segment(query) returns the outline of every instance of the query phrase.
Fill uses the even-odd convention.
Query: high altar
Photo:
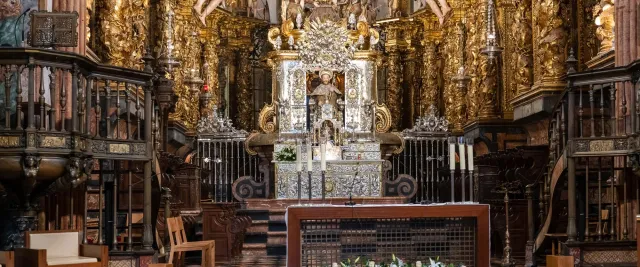
[[[376,85],[376,73],[381,61],[381,53],[371,49],[379,42],[379,35],[361,15],[357,21],[353,14],[348,18],[341,17],[330,3],[320,3],[308,16],[303,18],[302,13],[291,14],[285,9],[283,16],[289,18],[280,28],[272,28],[269,32],[269,40],[276,49],[269,54],[269,61],[277,78],[273,81],[272,94],[275,105],[267,105],[261,112],[261,118],[270,113],[274,116],[266,125],[261,125],[266,132],[273,131],[278,135],[274,148],[276,197],[282,199],[298,197],[298,183],[301,183],[302,197],[322,198],[322,183],[321,172],[326,170],[325,185],[326,197],[381,196],[381,185],[384,162],[381,157],[380,142],[376,140],[376,131],[386,131],[385,126],[389,124],[389,112],[385,105],[378,104]],[[301,164],[294,161],[278,160],[280,154],[295,151],[298,146]],[[326,169],[322,165],[323,152],[326,158]],[[298,170],[304,178],[299,180]]]

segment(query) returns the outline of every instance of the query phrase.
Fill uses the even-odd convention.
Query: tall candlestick
[[[302,151],[301,146],[302,145],[298,144],[296,146],[296,168],[297,172],[301,172],[302,170]]]
[[[313,153],[311,144],[311,140],[308,140],[307,145],[307,170],[308,172],[312,172],[313,170],[313,162],[312,164],[313,157]]]
[[[465,170],[466,168],[466,163],[465,146],[464,137],[460,137],[458,140],[458,144],[460,159],[460,168],[461,170]]]
[[[468,162],[468,166],[469,171],[473,171],[474,170],[473,153],[473,139],[469,138],[467,140],[467,144]]]
[[[449,164],[450,170],[455,170],[455,137],[450,137],[449,140]]]
[[[321,171],[326,171],[326,144],[322,143],[320,146],[321,162]]]

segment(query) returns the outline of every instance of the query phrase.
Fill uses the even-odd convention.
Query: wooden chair
[[[103,245],[98,245],[80,244],[81,234],[79,230],[58,230],[54,231],[34,231],[25,233],[26,240],[26,248],[17,248],[14,253],[15,257],[15,266],[44,267],[52,266],[63,267],[107,267],[109,263],[108,247]]]
[[[177,266],[184,261],[183,253],[189,251],[202,251],[202,260],[201,267],[213,267],[215,264],[215,242],[212,240],[188,242],[187,239],[182,218],[179,216],[177,217],[169,218],[167,219],[169,235],[171,244],[169,263],[173,263],[174,255],[177,251],[179,263],[175,265]]]

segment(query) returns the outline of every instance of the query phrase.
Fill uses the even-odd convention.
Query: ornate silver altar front
[[[374,142],[345,144],[341,149],[341,160],[328,160],[326,175],[326,197],[345,197],[382,196],[382,166],[384,161],[381,159],[380,144]],[[276,195],[277,199],[298,198],[298,176],[295,161],[275,161],[276,185]],[[320,160],[312,160],[312,198],[321,198],[321,177]],[[302,147],[302,161],[301,194],[302,198],[309,198],[307,161],[309,154],[306,147]],[[275,144],[274,152],[278,153],[287,147],[292,147],[292,144]],[[316,150],[317,155],[317,150],[314,146],[311,150]]]
[[[382,168],[383,160],[337,160],[337,161],[327,161],[326,186],[326,197],[344,197],[381,196]],[[295,162],[279,162],[276,166],[276,191],[278,199],[297,198],[298,194],[298,178]],[[316,160],[313,164],[312,187],[312,198],[322,198],[321,189],[320,162]],[[302,198],[308,198],[309,187],[306,164],[304,164],[301,182],[301,194]]]

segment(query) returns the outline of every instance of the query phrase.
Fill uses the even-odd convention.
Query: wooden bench
[[[76,230],[57,230],[55,231],[34,231],[25,233],[26,241],[26,248],[17,248],[15,251],[15,266],[45,267],[52,266],[63,267],[107,267],[109,262],[108,247],[103,245],[80,244],[81,236],[80,231]]]

